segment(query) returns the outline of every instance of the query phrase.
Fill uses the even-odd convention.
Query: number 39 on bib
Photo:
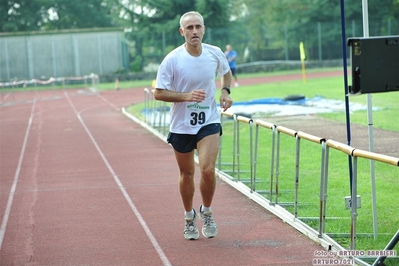
[[[188,103],[186,107],[185,116],[184,121],[185,125],[193,127],[205,125],[206,123],[210,113],[210,105],[205,101],[204,101],[200,103]]]

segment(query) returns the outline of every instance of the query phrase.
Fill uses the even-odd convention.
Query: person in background
[[[234,78],[234,82],[235,80],[234,86],[237,87],[239,86],[238,82],[236,64],[237,52],[234,50],[230,44],[229,43],[226,47],[225,54],[229,64],[232,75]]]
[[[200,181],[199,186],[202,202],[198,210],[199,216],[203,223],[202,234],[207,238],[215,237],[218,233],[218,229],[213,217],[211,206],[216,186],[216,180],[215,165],[220,143],[220,136],[222,132],[220,121],[220,110],[217,106],[215,98],[216,92],[215,77],[219,75],[222,88],[219,99],[221,109],[225,111],[233,104],[230,97],[231,73],[227,60],[222,50],[218,47],[203,43],[202,41],[205,31],[204,19],[200,13],[193,11],[181,15],[179,32],[185,39],[185,43],[176,48],[165,57],[158,70],[155,84],[154,99],[172,103],[170,114],[170,131],[166,141],[172,145],[179,170],[179,189],[185,211],[184,238],[191,240],[199,239],[199,233],[196,222],[197,214],[193,206],[193,202],[195,189],[194,176],[195,169],[194,152],[197,148],[200,173]]]

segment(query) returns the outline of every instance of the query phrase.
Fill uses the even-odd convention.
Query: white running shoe
[[[203,223],[202,233],[204,237],[208,238],[212,238],[216,236],[217,236],[218,232],[217,226],[213,218],[212,211],[205,212],[201,212],[201,208],[202,206],[201,204],[200,209],[199,216]]]
[[[196,223],[196,213],[194,209],[194,217],[192,218],[186,218],[185,216],[185,220],[184,235],[185,239],[190,240],[195,240],[199,238],[199,232]]]

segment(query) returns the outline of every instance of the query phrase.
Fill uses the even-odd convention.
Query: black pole
[[[399,241],[399,229],[394,236],[385,248],[384,251],[391,250],[392,250]],[[379,265],[383,265],[383,263],[386,258],[386,256],[379,256],[373,264],[373,266]]]
[[[343,63],[344,73],[344,77],[345,99],[346,120],[347,134],[347,145],[349,145],[350,147],[351,141],[350,118],[349,105],[349,97],[347,67],[347,56],[346,49],[347,45],[346,41],[345,20],[345,13],[344,0],[340,0],[341,14],[341,25],[342,43]],[[352,158],[349,154],[348,157],[349,172],[350,182],[350,193],[352,193],[352,177],[353,179],[352,170]]]

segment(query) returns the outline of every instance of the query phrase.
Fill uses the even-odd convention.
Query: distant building
[[[127,49],[123,39],[123,30],[113,28],[109,29],[89,29],[37,32],[0,33],[0,81],[8,81],[15,78],[20,79],[44,78],[55,77],[70,77],[88,75],[92,73],[99,74],[108,74],[123,68],[127,68]]]

